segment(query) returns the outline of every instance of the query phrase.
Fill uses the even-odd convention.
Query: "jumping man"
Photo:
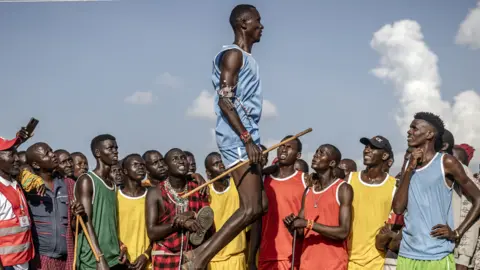
[[[260,164],[262,160],[262,153],[260,147],[260,136],[258,124],[261,117],[263,98],[258,64],[251,54],[253,44],[259,42],[262,34],[263,26],[260,21],[260,14],[254,6],[241,4],[235,7],[231,12],[230,21],[235,37],[234,44],[225,46],[214,58],[212,80],[216,92],[215,99],[215,111],[217,115],[216,134],[216,141],[223,159],[226,166],[231,167],[248,158],[251,163],[231,172],[238,189],[240,198],[240,207],[211,239],[186,256],[188,269],[205,268],[210,260],[225,246],[249,225],[260,218],[266,205],[265,200],[262,208],[262,185]],[[252,226],[252,233],[259,230],[259,226]]]

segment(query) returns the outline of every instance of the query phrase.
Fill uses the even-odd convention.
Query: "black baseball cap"
[[[381,149],[382,149],[388,152],[390,157],[393,158],[393,151],[390,142],[385,137],[378,135],[370,139],[364,137],[360,139],[360,142],[365,145],[370,145],[376,148]]]

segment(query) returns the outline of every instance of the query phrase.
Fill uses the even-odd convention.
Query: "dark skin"
[[[54,153],[49,145],[45,143],[36,143],[31,150],[32,151],[32,155],[31,167],[35,170],[36,174],[42,178],[45,184],[44,189],[45,187],[53,191],[54,189],[54,177],[53,175],[54,171],[59,171],[59,161],[57,157]],[[70,209],[72,213],[72,220],[71,224],[72,226],[71,230],[75,230],[76,219],[76,215],[84,215],[85,211],[83,205],[79,202],[72,200],[70,203]],[[36,192],[41,196],[45,196],[45,189]]]
[[[70,153],[64,150],[58,150],[53,153],[56,155],[58,162],[58,166],[55,170],[63,177],[73,178],[74,173],[73,164],[73,160],[71,157]]]
[[[356,163],[352,160],[348,159],[342,159],[338,165],[338,169],[339,168],[344,171],[345,177],[345,179],[347,179],[350,173],[350,172],[358,170],[357,169]]]
[[[19,159],[20,163],[20,165],[26,165],[27,163],[26,151],[19,151],[18,154]]]
[[[193,174],[196,173],[197,168],[196,163],[195,157],[192,155],[187,155],[187,160],[189,164],[189,174]]]
[[[88,172],[88,161],[84,154],[78,153],[76,154],[72,154],[71,156],[73,160],[74,168],[74,178],[76,179],[81,175]]]
[[[207,176],[209,180],[214,178],[221,174],[225,171],[225,167],[220,155],[219,153],[218,155],[214,155],[209,157],[207,161],[206,172]],[[212,184],[213,186],[216,191],[221,192],[225,190],[229,185],[229,176],[227,176],[222,179],[217,181]]]
[[[393,211],[397,214],[401,214],[405,211],[408,201],[408,190],[413,172],[417,169],[421,168],[429,163],[434,157],[436,153],[434,146],[435,145],[436,131],[434,127],[424,120],[414,119],[411,124],[408,133],[408,145],[415,148],[412,153],[408,164],[402,177],[400,185],[395,195],[393,202]],[[432,227],[431,236],[455,241],[463,236],[463,235],[478,218],[480,214],[480,191],[472,181],[466,174],[460,162],[453,156],[445,154],[443,161],[446,182],[450,187],[456,182],[462,189],[467,198],[472,202],[472,207],[464,220],[456,230],[459,236],[446,224],[438,224]]]
[[[453,156],[459,160],[460,162],[466,166],[469,166],[468,157],[468,156],[464,149],[460,147],[454,147],[453,150]]]
[[[20,163],[17,152],[15,148],[11,148],[11,149],[0,151],[0,177],[1,177],[6,180],[11,182],[15,182],[14,177],[20,173]],[[4,268],[1,261],[0,262],[0,270],[3,270]]]
[[[141,181],[145,178],[146,174],[146,167],[145,162],[140,155],[129,157],[125,162],[123,170],[123,174],[127,177],[124,178],[124,186],[122,191],[125,195],[136,198],[144,195],[146,191],[146,188],[141,186]],[[148,258],[143,254],[134,260],[128,267],[129,269],[142,270],[144,269],[148,262]],[[146,254],[151,254],[152,244],[150,244],[148,248],[143,252]],[[143,211],[143,209],[138,209],[138,211]]]
[[[251,139],[244,143],[250,163],[232,172],[232,176],[236,184],[240,199],[240,207],[221,228],[206,242],[199,247],[193,252],[185,253],[188,260],[192,261],[193,265],[198,268],[205,268],[210,260],[225,246],[243,230],[249,225],[260,218],[267,207],[267,201],[262,194],[261,170],[262,150]],[[259,42],[263,28],[260,16],[257,10],[252,8],[250,12],[235,26],[235,39],[234,44],[238,45],[242,50],[250,53],[254,43]],[[225,52],[221,60],[220,69],[220,73],[221,88],[228,87],[233,87],[237,85],[239,72],[243,64],[243,54],[238,50],[233,49]],[[231,127],[239,137],[246,129],[242,123],[233,103],[231,98],[221,97],[218,104],[223,116],[226,118]],[[253,235],[260,235],[261,228],[256,221],[251,230]],[[249,269],[256,269],[255,262],[255,255],[249,255]],[[259,249],[251,246],[249,250],[253,251]],[[250,241],[252,246],[254,241]]]
[[[114,183],[116,186],[120,186],[124,184],[124,179],[125,177],[124,170],[119,162],[116,164],[111,166],[110,172],[109,175],[109,179],[111,179]]]
[[[109,188],[114,188],[114,182],[108,178],[112,166],[118,163],[118,148],[116,140],[104,140],[96,145],[93,154],[97,162],[96,168],[92,171],[101,178]],[[87,219],[85,223],[92,242],[92,246],[97,250],[99,254],[104,254],[100,248],[99,244],[91,219],[93,212],[92,206],[93,194],[93,184],[88,175],[81,175],[77,180],[76,185],[75,196],[84,207]],[[110,269],[104,257],[102,255],[97,263],[97,270],[105,270]],[[123,264],[126,260],[125,254],[126,250],[122,248],[120,256],[120,263]]]
[[[147,232],[151,241],[161,241],[171,234],[185,230],[192,232],[199,230],[200,226],[195,219],[195,214],[193,211],[189,211],[176,215],[172,222],[173,223],[160,223],[158,218],[165,214],[165,208],[160,189],[156,188],[150,188],[147,193],[146,204],[146,216]],[[187,158],[184,152],[180,150],[174,150],[165,160],[168,167],[169,181],[173,189],[177,192],[182,192],[188,180],[188,163]]]
[[[168,177],[168,168],[161,153],[157,151],[156,151],[145,154],[145,158],[146,166],[148,174],[148,178],[153,186],[157,185]]]
[[[339,226],[328,226],[314,222],[313,225],[312,230],[324,236],[333,240],[342,241],[346,239],[350,232],[352,217],[353,188],[348,184],[344,184],[340,186],[338,195],[340,203]],[[338,179],[334,172],[339,160],[335,160],[335,156],[332,152],[331,148],[327,146],[322,146],[317,149],[312,161],[312,167],[315,171],[313,183],[313,191],[318,192],[326,189]],[[304,229],[307,225],[307,221],[304,216],[304,208],[302,207],[297,217],[293,213],[284,218],[284,224],[290,231],[297,230],[297,235],[303,236]],[[306,193],[305,191],[302,200],[303,202],[305,199]]]

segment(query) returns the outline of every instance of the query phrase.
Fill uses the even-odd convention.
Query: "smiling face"
[[[145,162],[140,155],[132,155],[134,156],[127,157],[125,161],[124,162],[124,173],[127,177],[130,180],[138,182],[142,181],[145,178],[146,174],[146,166]]]
[[[64,150],[58,150],[54,152],[58,160],[58,166],[56,170],[63,176],[66,177],[73,177],[74,173],[73,164],[73,160],[68,152]]]
[[[277,150],[277,154],[278,164],[281,166],[285,166],[294,165],[296,160],[300,157],[299,149],[298,148],[298,144],[296,140],[292,140],[280,146]]]
[[[17,176],[20,172],[20,163],[18,155],[15,149],[11,149],[11,150],[0,151],[0,170],[4,176],[11,176],[9,177]]]
[[[381,149],[375,148],[369,144],[365,146],[363,153],[363,161],[364,165],[369,166],[375,166],[381,164],[388,159],[388,155],[385,150]]]
[[[96,158],[101,160],[104,164],[112,166],[118,163],[118,148],[116,140],[106,140],[99,142],[96,146],[95,151],[94,153]]]
[[[187,175],[188,171],[188,163],[186,155],[182,150],[178,149],[174,149],[169,151],[168,155],[165,157],[165,161],[168,167],[168,171],[169,175],[177,177],[183,177]]]

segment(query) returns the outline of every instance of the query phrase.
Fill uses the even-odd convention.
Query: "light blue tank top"
[[[244,51],[238,46],[233,44],[224,46],[220,52],[215,57],[213,61],[212,82],[216,92],[214,102],[214,109],[217,116],[216,131],[216,139],[219,149],[235,149],[244,145],[240,138],[231,127],[228,121],[223,115],[218,105],[219,96],[218,93],[221,87],[220,78],[220,65],[224,52],[231,49],[237,49],[242,52],[243,58],[243,63],[238,76],[238,81],[235,93],[234,105],[241,120],[244,126],[250,133],[255,143],[260,145],[260,137],[258,124],[261,118],[263,99],[260,76],[259,71],[259,67],[252,55]]]
[[[443,162],[443,154],[437,153],[431,161],[425,167],[415,170],[412,176],[408,192],[408,199],[407,210],[405,216],[405,226],[403,230],[403,235],[400,248],[399,255],[407,258],[419,260],[439,260],[452,253],[455,245],[451,241],[444,239],[440,239],[430,236],[431,228],[438,224],[447,224],[453,230],[454,228],[452,208],[452,188],[448,187],[445,177]]]

